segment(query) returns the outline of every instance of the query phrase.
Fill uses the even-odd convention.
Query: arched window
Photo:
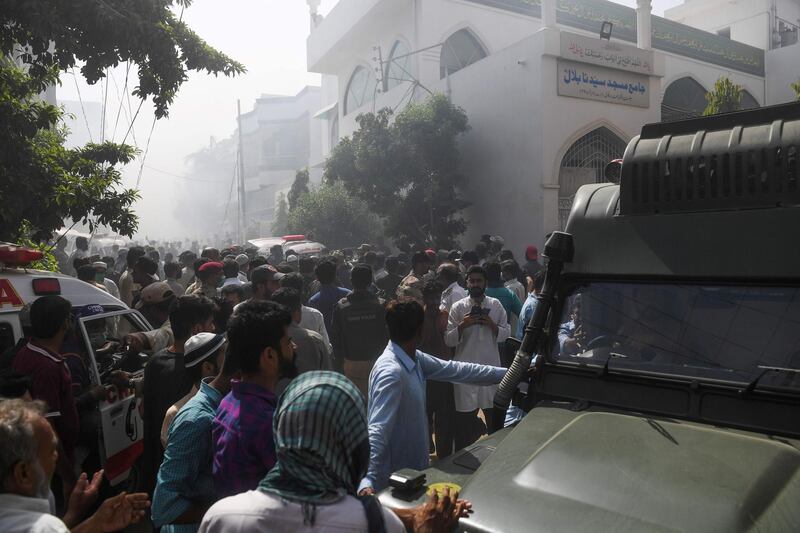
[[[740,107],[742,110],[755,109],[760,107],[760,106],[754,96],[746,90],[743,90],[741,94],[741,100]]]
[[[705,97],[707,90],[696,81],[689,77],[683,77],[671,83],[666,89],[662,103],[661,110],[661,117],[662,121],[682,119],[701,116],[707,105]]]
[[[369,69],[359,65],[353,72],[347,86],[344,102],[344,115],[353,111],[374,99],[377,83],[376,75]]]
[[[456,72],[487,56],[487,52],[472,32],[467,29],[461,29],[454,33],[443,43],[440,58],[440,77],[443,78]]]
[[[387,64],[385,76],[385,89],[388,90],[398,85],[403,82],[412,80],[411,74],[411,62],[410,51],[407,45],[402,41],[396,41],[391,49]]]
[[[598,183],[604,180],[603,172],[607,164],[612,160],[622,158],[627,145],[625,141],[605,127],[599,127],[580,138],[568,149],[561,162],[559,176],[559,219],[562,230],[565,227],[576,193],[580,186],[592,183]]]

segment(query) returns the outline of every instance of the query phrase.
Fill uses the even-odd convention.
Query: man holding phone
[[[505,310],[499,300],[485,295],[487,277],[482,266],[474,265],[467,270],[467,288],[469,296],[454,303],[450,311],[445,336],[445,344],[455,348],[455,360],[486,365],[501,366],[498,343],[502,343],[511,334]],[[486,426],[478,417],[478,410],[482,409],[486,423],[490,423],[494,413],[492,408],[496,385],[454,384],[456,416],[456,434],[455,441],[456,449],[460,449],[473,443],[485,432]]]

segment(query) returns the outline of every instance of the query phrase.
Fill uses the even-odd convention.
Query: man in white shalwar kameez
[[[475,264],[467,271],[467,288],[469,296],[456,302],[450,310],[445,339],[447,345],[455,348],[454,360],[496,366],[501,366],[498,344],[503,342],[511,334],[505,310],[499,300],[485,295],[486,279],[485,269]],[[483,424],[478,417],[478,409],[482,410],[487,424],[494,415],[492,407],[497,385],[486,386],[462,384],[454,384],[456,416],[456,449],[461,449],[475,442],[484,432]]]

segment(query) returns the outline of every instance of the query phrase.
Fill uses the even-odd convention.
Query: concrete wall
[[[407,88],[407,83],[402,83],[395,87],[385,96],[381,97],[382,86],[378,85],[373,93],[375,97],[371,97],[361,107],[354,109],[348,109],[346,116],[344,113],[346,90],[352,74],[358,65],[373,70],[379,64],[371,59],[378,56],[373,47],[378,45],[381,49],[384,61],[388,59],[392,47],[397,40],[404,40],[413,50],[414,34],[414,17],[413,10],[409,9],[392,21],[391,28],[387,28],[379,39],[372,41],[364,41],[351,57],[347,60],[336,74],[338,78],[337,82],[341,135],[348,135],[355,127],[355,119],[360,113],[373,111],[388,105],[393,107]],[[416,60],[418,56],[412,56],[411,72],[415,77],[419,77]],[[387,98],[390,94],[395,96]]]
[[[725,28],[730,28],[730,39],[767,50],[771,49],[772,16],[771,11],[773,0],[689,0],[685,3],[665,11],[666,18],[714,33]],[[797,25],[800,18],[800,3],[796,0],[775,0],[776,16]]]
[[[471,247],[482,233],[501,234],[506,240],[507,245],[519,255],[527,244],[542,245],[545,234],[559,228],[558,207],[560,165],[565,153],[577,139],[599,127],[605,126],[625,141],[638,134],[642,125],[660,119],[661,90],[659,77],[651,77],[651,100],[649,109],[557,96],[557,57],[559,53],[559,31],[542,30],[451,76],[449,82],[449,93],[453,103],[465,109],[473,129],[461,138],[462,169],[468,179],[467,196],[474,206],[466,211],[471,225],[463,240],[464,246]],[[655,70],[660,73],[664,66],[657,61]]]
[[[471,248],[482,233],[501,234],[518,257],[523,257],[524,245],[531,243],[539,244],[543,233],[542,220],[543,200],[541,167],[542,139],[545,131],[540,102],[541,74],[539,67],[541,44],[531,37],[502,50],[452,75],[449,80],[451,101],[465,109],[472,129],[461,138],[460,146],[463,173],[468,177],[467,198],[473,205],[466,213],[470,221],[469,231],[461,241],[466,248]]]
[[[469,28],[491,55],[531,35],[542,26],[538,19],[515,14],[508,11],[456,0],[440,0],[434,1],[426,0],[421,2],[419,48],[443,42],[451,35],[462,28]],[[421,55],[419,69],[421,79],[433,82],[440,79],[440,48],[436,48],[427,53]]]
[[[766,52],[766,64],[768,75],[766,83],[767,94],[766,99],[768,105],[784,103],[794,101],[796,97],[789,84],[800,81],[800,43],[795,45]]]
[[[407,8],[394,13],[389,30],[378,32],[374,40],[365,35],[358,46],[348,41],[352,53],[348,59],[340,61],[336,72],[322,71],[339,78],[335,85],[339,107],[339,132],[345,136],[356,128],[355,118],[360,113],[387,107],[395,108],[428,93],[423,88],[417,88],[412,96],[409,92],[409,82],[402,83],[385,93],[376,93],[376,97],[359,108],[343,113],[345,93],[350,77],[357,66],[375,68],[373,46],[379,46],[386,61],[394,43],[398,40],[404,40],[411,50],[420,50],[443,42],[448,36],[462,28],[469,28],[487,49],[492,54],[530,35],[540,27],[540,20],[511,13],[507,11],[455,0],[397,0],[398,4],[405,3]],[[440,84],[440,47],[435,47],[411,57],[411,74],[429,89]],[[340,1],[323,23],[333,25],[350,19],[337,13],[340,8],[353,16],[357,12],[369,11],[370,2],[363,3],[361,8]],[[323,100],[332,104],[333,80],[323,80]],[[313,32],[307,46],[320,46],[331,38],[315,38]],[[323,57],[323,53],[309,49],[309,57]],[[329,152],[329,141],[324,141],[325,148],[322,153]],[[326,133],[329,139],[329,125]]]

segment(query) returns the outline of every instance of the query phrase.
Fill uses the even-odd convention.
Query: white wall
[[[784,103],[794,101],[796,97],[789,84],[800,80],[800,43],[795,45],[770,51],[766,53],[767,87],[767,95],[766,100],[768,105]]]
[[[451,76],[449,81],[451,101],[466,110],[472,129],[462,137],[460,144],[463,173],[468,176],[467,198],[474,206],[466,211],[471,225],[463,240],[463,246],[471,247],[482,233],[499,234],[505,238],[507,245],[521,257],[523,248],[529,244],[542,245],[545,234],[558,228],[559,168],[565,152],[578,138],[600,126],[605,126],[626,141],[639,133],[643,124],[659,120],[660,114],[661,90],[659,77],[651,77],[651,107],[646,109],[557,96],[557,56],[560,50],[559,31],[543,30]],[[663,67],[657,62],[655,71],[660,72]]]
[[[731,33],[731,39],[767,50],[771,48],[772,17],[771,10],[774,0],[690,0],[680,5],[665,11],[665,17],[688,25],[714,33],[729,26]],[[775,0],[776,13],[778,17],[796,24],[800,18],[800,3],[796,0]]]
[[[373,49],[376,45],[381,48],[383,60],[387,60],[393,45],[398,40],[404,40],[412,51],[415,32],[413,10],[409,9],[390,21],[385,21],[386,26],[383,30],[379,39],[372,41],[364,40],[352,56],[345,61],[339,71],[334,73],[338,79],[339,110],[340,116],[340,136],[348,135],[355,127],[355,118],[360,113],[373,111],[391,103],[392,99],[381,98],[381,92],[374,91],[375,99],[370,98],[364,105],[355,109],[348,109],[344,116],[346,91],[351,76],[356,67],[360,66],[373,70],[378,63],[371,59],[377,55]],[[419,77],[416,61],[416,56],[412,56],[411,72],[415,77]],[[407,88],[406,84],[399,84],[392,93],[397,93],[394,102],[398,101],[404,90],[396,91],[402,87]],[[379,84],[377,90],[382,89]],[[377,105],[379,101],[384,105]]]
[[[517,257],[523,257],[524,246],[531,243],[539,245],[543,235],[542,218],[543,201],[541,163],[544,126],[540,101],[541,74],[538,66],[542,48],[535,38],[527,38],[452,75],[449,80],[452,102],[465,110],[472,129],[463,136],[459,144],[463,172],[467,177],[466,196],[474,205],[466,211],[470,226],[462,241],[464,248],[471,248],[483,233],[502,235]]]
[[[356,36],[348,35],[347,43],[340,46],[348,48],[348,57],[343,60],[340,53],[328,61],[318,60],[326,54],[315,48],[334,41],[332,35],[342,33],[342,27],[336,31],[325,27],[343,24],[354,24],[353,18],[359,13],[370,13],[380,2],[366,1],[340,2],[309,38],[309,65],[319,63],[321,71],[336,78],[336,91],[323,90],[323,106],[339,101],[339,136],[349,135],[356,127],[355,118],[359,113],[406,104],[411,98],[408,83],[402,83],[385,94],[377,93],[375,99],[354,110],[348,110],[347,116],[343,114],[345,93],[350,77],[357,66],[371,68],[375,67],[373,46],[381,46],[384,62],[396,40],[404,40],[411,50],[420,50],[443,42],[449,35],[462,28],[469,27],[491,54],[496,52],[530,35],[540,27],[539,20],[506,11],[457,0],[395,0],[398,5],[404,5],[405,9],[395,10],[391,19],[382,20],[382,27],[371,27],[370,31]],[[440,82],[439,70],[440,48],[433,48],[411,57],[411,73],[426,87],[431,88]],[[322,153],[329,153],[329,122],[325,127]],[[416,99],[427,93],[423,88],[417,88],[412,96]],[[326,32],[318,38],[315,32]],[[357,33],[354,26],[349,33]]]
[[[421,1],[419,48],[441,43],[449,36],[460,29],[468,27],[488,50],[490,55],[499,51],[531,35],[541,27],[540,20],[503,10],[458,0]],[[440,48],[436,48],[421,56],[419,68],[420,78],[431,83],[440,79]]]

